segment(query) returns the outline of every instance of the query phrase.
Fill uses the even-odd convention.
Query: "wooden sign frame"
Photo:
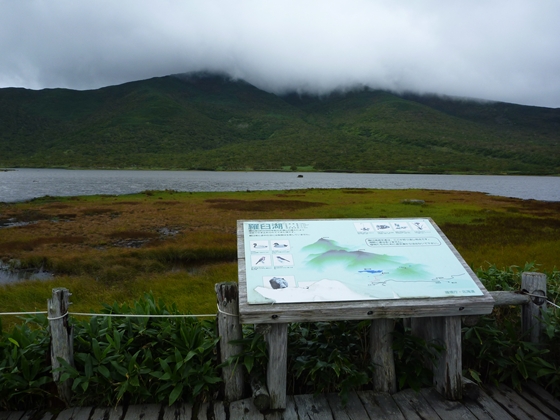
[[[483,296],[375,300],[297,303],[249,304],[247,300],[247,280],[244,229],[244,222],[266,223],[272,220],[241,220],[237,221],[238,257],[239,307],[239,312],[241,323],[278,323],[373,319],[386,318],[405,318],[476,315],[491,314],[494,304],[494,300],[471,269],[445,235],[431,218],[421,218],[428,220],[481,291]],[[338,220],[347,220],[369,222],[387,219],[325,219],[329,221]],[[310,220],[292,219],[285,222],[306,222]],[[399,218],[399,220],[418,220],[418,218]]]

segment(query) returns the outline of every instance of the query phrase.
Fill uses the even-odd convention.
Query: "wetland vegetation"
[[[0,286],[0,308],[4,311],[44,311],[53,287],[66,287],[72,292],[73,312],[174,313],[208,314],[216,312],[215,283],[237,280],[236,220],[247,219],[367,218],[432,217],[490,291],[519,289],[519,274],[523,269],[543,271],[549,275],[549,300],[557,301],[560,290],[560,273],[557,268],[560,245],[560,203],[504,198],[478,193],[434,190],[308,189],[304,190],[215,193],[181,193],[174,191],[151,191],[123,196],[45,197],[22,203],[0,204],[0,259],[15,269],[41,269],[53,273],[53,279],[20,282]],[[75,319],[78,337],[76,345],[76,369],[66,369],[66,376],[73,378],[78,402],[114,404],[120,401],[164,401],[212,398],[219,392],[217,365],[212,350],[216,340],[212,324],[189,321],[114,321],[100,317]],[[558,395],[560,380],[557,346],[560,338],[557,313],[549,311],[545,347],[535,348],[523,340],[518,323],[518,308],[503,308],[482,320],[477,326],[465,328],[465,374],[478,381],[501,381],[516,385],[530,376]],[[290,392],[344,392],[364,385],[373,367],[368,365],[364,323],[320,323],[290,326]],[[18,407],[50,398],[44,357],[46,345],[44,317],[38,316],[23,322],[17,317],[1,317],[0,355],[0,403],[4,407]],[[422,363],[438,348],[410,337],[400,323],[394,336],[400,386],[423,386],[431,381]],[[248,328],[243,365],[258,372],[264,361],[262,341]],[[188,375],[181,368],[189,354],[196,361]],[[27,376],[9,366],[25,366]],[[27,390],[15,394],[10,385]],[[157,342],[170,344],[159,348],[152,345]],[[171,349],[181,349],[183,356]]]
[[[171,296],[181,310],[199,313],[214,311],[213,284],[223,281],[235,281],[237,277],[236,254],[236,221],[241,219],[432,217],[474,270],[495,266],[500,268],[534,262],[540,270],[551,272],[557,268],[560,245],[560,203],[504,198],[480,193],[426,190],[310,189],[305,190],[216,193],[180,193],[173,191],[151,191],[125,196],[46,197],[22,203],[0,205],[0,237],[0,257],[4,263],[19,269],[41,269],[55,274],[52,280],[5,285],[0,296],[0,307],[13,311],[43,307],[52,287],[68,287],[74,294],[74,309],[82,311],[101,308],[101,303],[132,302],[151,290],[157,298]]]
[[[432,190],[310,189],[306,190],[212,193],[181,193],[173,191],[146,191],[139,194],[122,196],[46,197],[22,203],[0,204],[0,244],[0,259],[15,269],[45,270],[54,274],[54,279],[5,285],[0,296],[0,307],[9,311],[42,309],[53,287],[67,287],[72,291],[75,311],[84,311],[101,308],[101,303],[132,302],[151,290],[157,298],[172,297],[179,309],[193,313],[215,312],[214,284],[223,281],[235,281],[237,277],[236,220],[244,219],[432,217],[474,270],[491,266],[502,268],[534,262],[539,270],[551,272],[557,268],[560,245],[560,203],[506,198],[471,192],[438,191]]]

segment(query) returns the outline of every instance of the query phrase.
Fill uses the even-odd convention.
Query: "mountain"
[[[62,89],[31,90],[16,88],[0,88],[0,167],[137,168],[232,170],[299,170],[363,172],[560,174],[560,110],[502,103],[406,94],[399,95],[385,91],[362,89],[319,97],[291,94],[280,96],[265,92],[241,80],[231,80],[218,75],[195,74],[162,77],[86,91]]]
[[[343,247],[339,245],[336,241],[330,239],[324,238],[320,238],[319,240],[302,248],[302,251],[312,254],[322,254],[331,251],[342,251],[346,252],[347,250]]]

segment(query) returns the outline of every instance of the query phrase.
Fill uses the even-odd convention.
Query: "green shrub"
[[[337,392],[343,401],[347,400],[349,392],[369,387],[376,368],[369,355],[369,333],[371,321],[342,321],[307,323],[291,323],[288,329],[288,394],[322,393]],[[431,386],[432,380],[430,366],[441,347],[412,336],[402,327],[402,322],[398,322],[394,334],[394,346],[397,377],[399,388],[410,388],[418,389],[422,386]],[[243,352],[228,363],[242,363],[249,373],[264,380],[266,371],[267,355],[262,326],[255,328],[247,325],[244,329],[244,339],[235,342],[244,346]]]
[[[216,384],[220,381],[215,352],[218,339],[212,323],[202,322],[192,318],[152,318],[144,317],[116,318],[97,316],[86,322],[79,322],[74,325],[75,333],[74,353],[75,367],[63,364],[61,380],[72,379],[74,396],[77,404],[115,405],[122,402],[137,404],[153,402],[162,402],[170,405],[178,401],[194,401],[206,397],[216,391]],[[147,295],[131,308],[126,305],[105,306],[103,313],[147,315],[174,315],[179,313],[174,306],[168,307],[162,302],[156,303],[152,295]]]
[[[548,310],[543,311],[544,331],[541,344],[537,345],[530,343],[527,337],[523,336],[520,321],[520,307],[505,307],[495,308],[491,316],[484,316],[475,326],[463,328],[463,362],[464,374],[479,383],[506,383],[519,390],[524,381],[531,380],[538,382],[556,396],[560,396],[560,356],[556,350],[560,345],[560,326],[558,309],[549,304]],[[536,271],[535,263],[528,263],[522,268],[515,266],[500,269],[492,265],[486,270],[480,270],[477,274],[488,290],[506,290],[515,291],[521,289],[521,276],[524,271]],[[560,279],[559,272],[555,270],[551,273],[547,273],[547,299],[552,302],[557,301],[559,293]]]
[[[395,367],[399,389],[411,388],[417,391],[423,387],[429,387],[433,385],[432,367],[437,356],[443,349],[438,343],[432,342],[426,342],[425,340],[410,334],[410,329],[404,327],[403,322],[397,323],[393,336],[393,346],[395,362]]]
[[[47,403],[53,396],[48,390],[48,386],[52,381],[50,367],[46,361],[49,356],[50,337],[46,317],[40,315],[26,318],[25,323],[14,327],[10,333],[3,332],[0,325],[0,408],[6,410],[24,410],[30,407],[45,407]]]
[[[63,363],[61,380],[71,379],[75,405],[103,405],[155,403],[171,404],[182,401],[197,403],[219,395],[221,378],[216,349],[219,340],[213,321],[203,322],[191,317],[171,317],[180,313],[174,304],[169,306],[148,294],[133,305],[121,304],[103,305],[102,313],[86,320],[73,319],[75,367]],[[556,396],[560,396],[560,354],[556,350],[560,345],[559,310],[551,305],[543,314],[545,327],[543,341],[539,346],[527,342],[521,331],[519,307],[496,308],[491,316],[483,317],[477,325],[463,328],[463,374],[480,383],[506,383],[518,389],[527,379],[538,382]],[[369,388],[376,368],[371,362],[368,349],[370,322],[366,320],[290,324],[288,330],[288,394],[337,392],[345,401],[350,391]],[[6,333],[0,326],[0,408],[7,410],[49,407],[57,398],[50,368],[48,323],[45,316],[32,316]],[[393,347],[399,389],[432,386],[431,366],[441,346],[412,336],[399,320],[393,334]],[[249,372],[264,381],[268,357],[264,337],[266,326],[244,325],[243,352],[225,363],[239,363]],[[521,271],[534,269],[534,265],[528,264],[522,270],[514,266],[504,269],[491,266],[478,274],[489,290],[519,290]],[[560,271],[548,273],[548,300],[556,301],[559,293]],[[102,314],[161,315],[165,317],[109,317]]]
[[[465,374],[479,383],[505,383],[519,389],[525,381],[532,380],[540,382],[552,392],[557,395],[560,390],[558,378],[560,372],[558,368],[549,358],[550,350],[545,346],[539,346],[526,341],[520,333],[520,327],[509,320],[499,326],[494,317],[484,317],[476,326],[463,328],[463,355]]]

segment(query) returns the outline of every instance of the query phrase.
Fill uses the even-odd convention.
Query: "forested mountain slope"
[[[243,81],[234,81],[220,76],[201,74],[161,77],[88,91],[61,89],[30,90],[15,88],[0,89],[0,167],[163,168],[176,169],[247,170],[276,170],[285,169],[370,172],[469,173],[509,173],[560,174],[560,109],[541,108],[493,102],[481,102],[431,96],[403,95],[365,89],[319,97],[292,94],[280,96],[265,92]]]

